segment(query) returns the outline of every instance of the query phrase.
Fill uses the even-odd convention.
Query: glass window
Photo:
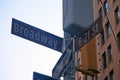
[[[99,17],[102,17],[102,8],[100,8],[99,11]]]
[[[78,60],[77,58],[77,66],[80,67],[81,63],[80,57]]]
[[[109,64],[112,60],[112,49],[111,45],[107,48],[108,58]]]
[[[117,7],[114,12],[115,14],[115,19],[117,25],[120,21],[120,12],[118,7]]]
[[[109,10],[108,5],[108,4],[107,0],[105,0],[104,5],[105,14],[107,14]]]
[[[113,78],[114,74],[113,69],[109,74],[109,80],[114,80],[114,76]]]
[[[82,80],[80,76],[79,80]]]
[[[107,66],[106,59],[106,52],[104,52],[102,56],[102,64],[104,70]]]
[[[100,2],[100,0],[97,1]]]
[[[108,80],[108,75],[107,77],[103,80]]]
[[[100,33],[101,37],[101,44],[103,45],[105,42],[104,35],[104,31],[103,31]]]
[[[117,0],[113,0],[113,4],[115,1]]]
[[[117,35],[118,45],[119,43],[119,50],[120,48],[120,31]]]
[[[110,35],[110,24],[111,23],[107,22],[106,27],[106,31],[107,39]]]

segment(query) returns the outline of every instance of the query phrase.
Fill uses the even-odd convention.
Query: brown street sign
[[[90,25],[89,26],[86,32],[84,32],[80,38],[76,38],[75,41],[76,42],[75,47],[76,50],[83,46],[85,44],[99,33],[103,30],[102,27],[102,18],[98,18],[97,20]]]

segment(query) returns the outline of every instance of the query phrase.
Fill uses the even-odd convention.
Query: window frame
[[[112,69],[109,74],[109,80],[114,80],[114,71]]]
[[[106,28],[106,34],[107,38],[109,38],[111,34],[111,30],[109,21],[108,21],[105,26]]]
[[[117,35],[118,44],[119,46],[119,51],[120,49],[120,31]]]
[[[109,10],[109,7],[108,2],[109,1],[105,0],[104,4],[104,8],[105,14],[108,14]]]
[[[118,6],[117,6],[114,11],[115,21],[115,22],[117,25],[120,21],[120,12]]]
[[[114,4],[116,0],[113,0],[113,2]]]
[[[112,57],[113,53],[112,52],[112,48],[111,44],[110,44],[107,49],[108,57],[108,63],[111,63],[112,61]]]
[[[104,80],[108,80],[108,76],[106,76]]]
[[[106,69],[107,65],[107,62],[106,53],[105,51],[102,55],[102,68],[105,69]]]
[[[99,12],[99,17],[102,18],[102,7],[100,7]]]
[[[104,30],[100,32],[101,44],[102,46],[105,42]]]

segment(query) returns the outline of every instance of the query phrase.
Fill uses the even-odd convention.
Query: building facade
[[[102,26],[103,30],[100,33],[81,48],[80,49],[77,53],[76,61],[76,65],[79,69],[76,72],[76,80],[120,80],[120,0],[93,0],[94,19],[95,20],[99,18],[102,18]]]
[[[97,53],[98,66],[98,70],[100,73],[98,75],[98,80],[120,80],[120,0],[93,0],[94,4],[93,2],[94,12],[94,19],[98,19],[96,18],[101,17],[102,19],[102,24],[103,30],[100,34],[96,36]]]
[[[63,24],[64,36],[67,40],[68,39],[72,37],[80,38],[82,36],[83,32],[85,32],[87,28],[86,26],[90,24],[99,18],[103,19],[102,20],[102,31],[93,38],[78,50],[75,53],[75,64],[76,69],[75,80],[120,80],[120,0],[63,0]]]

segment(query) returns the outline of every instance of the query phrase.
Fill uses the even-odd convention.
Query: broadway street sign
[[[63,38],[61,38],[57,36],[42,30],[32,26],[23,22],[19,21],[15,19],[12,19],[12,29],[11,33],[13,34],[21,37],[34,42],[42,45],[55,50],[61,52],[62,52]]]
[[[55,79],[49,76],[35,72],[33,72],[33,80],[58,80],[56,79]]]

